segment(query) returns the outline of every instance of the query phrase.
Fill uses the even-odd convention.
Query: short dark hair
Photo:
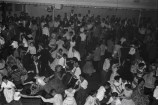
[[[113,97],[118,97],[118,93],[116,92],[114,92],[110,95]]]
[[[131,84],[125,84],[125,87],[129,88],[127,89],[132,89],[132,88]]]
[[[108,82],[106,82],[102,85],[105,86],[109,86],[110,88],[110,83]]]
[[[2,80],[8,80],[8,77],[7,76],[3,76]]]
[[[50,93],[57,92],[55,91],[57,90],[54,89],[50,90]]]
[[[122,77],[118,76],[115,76],[114,79],[116,80],[118,80]]]

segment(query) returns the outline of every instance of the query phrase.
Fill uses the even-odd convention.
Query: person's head
[[[122,78],[119,76],[115,76],[114,79],[115,81],[120,82],[118,81]]]
[[[54,89],[53,88],[50,92],[51,95],[54,96],[57,94],[56,90]]]
[[[32,43],[31,41],[30,46],[33,47],[34,45],[33,41]]]
[[[118,95],[118,93],[117,92],[113,92],[111,95],[111,96],[115,101],[117,99]]]
[[[66,90],[71,91],[73,90],[73,87],[71,85],[67,87],[69,88]]]
[[[6,82],[7,84],[8,78],[7,76],[3,76],[2,80],[5,84]]]
[[[146,65],[143,63],[139,63],[138,65],[139,69],[141,69]]]
[[[65,52],[63,55],[64,60],[65,59],[67,58],[67,54]]]
[[[63,51],[63,50],[61,48],[58,50],[61,55]]]
[[[62,68],[62,66],[61,65],[57,65],[55,68],[55,71],[60,72]]]
[[[105,89],[111,88],[110,87],[110,83],[109,82],[105,82],[103,85]]]
[[[131,90],[132,88],[133,87],[129,84],[126,84],[125,87],[126,90]]]
[[[74,61],[74,67],[78,67],[79,66],[79,62],[77,58],[72,60]]]
[[[89,92],[89,95],[95,97],[97,92],[98,91],[93,90]]]

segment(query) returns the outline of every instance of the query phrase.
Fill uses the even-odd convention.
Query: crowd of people
[[[114,15],[105,17],[92,15],[91,11],[88,10],[87,15],[83,16],[74,12],[74,10],[71,10],[70,14],[65,13],[64,18],[59,15],[54,18],[50,15],[38,17],[32,17],[28,14],[23,12],[18,15],[16,14],[6,16],[0,24],[0,83],[1,87],[0,100],[0,105],[22,105],[21,97],[34,99],[39,98],[42,100],[41,105],[46,105],[50,103],[54,105],[158,105],[158,58],[157,54],[158,50],[158,27],[156,23],[152,22],[152,19],[145,17],[140,17],[139,22],[134,18],[131,19],[127,18],[123,19]],[[94,90],[89,90],[89,82],[87,78],[91,78],[95,75],[98,75],[98,80],[99,82],[98,89]]]

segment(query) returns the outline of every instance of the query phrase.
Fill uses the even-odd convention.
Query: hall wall
[[[72,6],[63,6],[63,8],[59,10],[56,10],[55,8],[55,14],[54,14],[55,16],[60,15],[63,17],[65,12],[66,14],[67,12],[68,16],[73,8],[75,14],[81,13],[82,16],[87,14],[88,10],[92,11],[91,12],[92,15],[93,13],[96,17],[96,15],[100,15],[102,17],[110,16],[115,15],[118,17],[125,18],[134,18],[138,19],[139,18],[140,10],[133,9],[129,9],[121,8],[123,9],[107,8],[102,8],[92,7],[88,7]],[[29,15],[34,16],[40,16],[50,14],[48,15],[53,15],[53,13],[51,12],[47,12],[46,8],[48,7],[45,5],[26,5],[26,12],[30,13],[29,14]],[[147,10],[143,10],[143,12],[141,9],[142,13],[141,11],[141,16],[151,17],[154,21],[158,19],[158,11]]]

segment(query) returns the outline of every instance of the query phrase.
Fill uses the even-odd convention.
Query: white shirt
[[[80,33],[81,41],[85,41],[86,39],[86,34],[84,33]]]
[[[115,101],[111,96],[109,100],[107,103],[108,104],[112,103],[110,104],[112,105],[121,105],[121,102],[119,98],[118,97]]]
[[[55,43],[58,45],[58,49],[63,48],[64,42],[63,40],[59,40]]]
[[[154,97],[158,100],[158,87],[157,85],[154,91],[153,96]]]
[[[82,81],[80,85],[83,89],[87,89],[88,83],[88,81],[84,79],[83,83]]]
[[[77,78],[78,79],[79,79],[81,74],[81,70],[78,66],[77,69],[75,66],[72,71]]]
[[[84,105],[96,105],[96,98],[91,96],[88,96]]]
[[[3,82],[2,81],[1,88],[7,89],[8,88],[14,88],[15,86],[15,84],[13,82],[9,81],[8,80],[7,84]]]
[[[61,57],[58,62],[58,65],[61,65],[64,69],[66,65],[66,59],[65,59],[62,57]]]
[[[5,42],[4,38],[0,36],[0,45],[4,45],[5,43]]]
[[[74,56],[72,57],[75,57],[79,60],[77,61],[81,61],[80,53],[78,51],[74,51],[74,55],[73,53]]]
[[[49,29],[46,27],[45,26],[42,30],[42,34],[47,35],[45,36],[50,36]]]
[[[130,55],[134,55],[136,52],[135,48],[131,47],[129,53]]]
[[[23,40],[24,47],[28,47],[28,43],[26,39],[24,37]]]
[[[59,21],[55,21],[54,23],[54,27],[57,28],[60,24],[60,22]]]
[[[33,46],[29,46],[27,52],[30,52],[30,54],[36,54],[36,48]]]
[[[63,100],[62,99],[62,95],[60,94],[56,94],[53,98],[47,99],[43,99],[43,98],[41,99],[45,102],[53,103],[53,105],[62,105]]]
[[[102,101],[104,97],[106,91],[104,87],[105,86],[101,86],[98,90],[96,96],[97,99],[99,99],[99,101]]]
[[[110,61],[107,57],[107,59],[105,59],[103,66],[103,70],[106,71],[110,68]]]
[[[12,48],[18,48],[18,42],[17,41],[13,41],[11,45],[14,47]]]
[[[118,82],[114,80],[114,81],[111,87],[112,88],[112,92],[117,92],[119,95],[122,91],[122,80],[121,78],[119,82]]]

